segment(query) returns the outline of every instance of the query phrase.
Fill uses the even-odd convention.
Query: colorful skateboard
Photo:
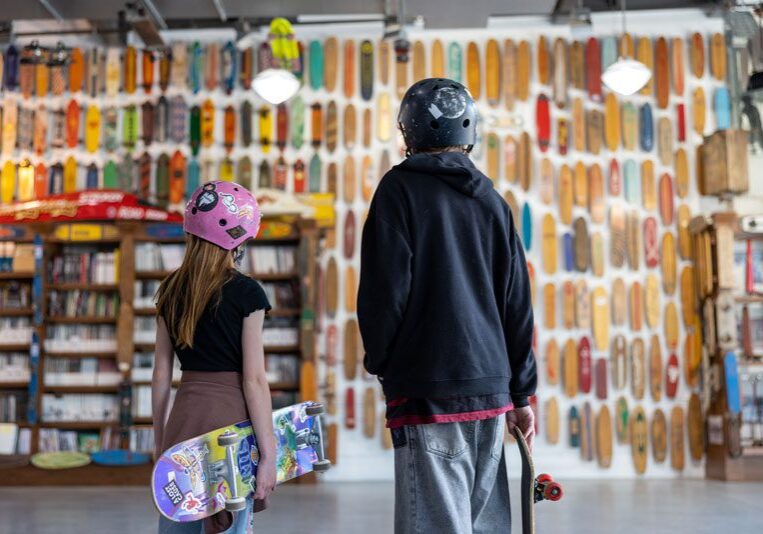
[[[370,40],[365,40],[361,42],[360,49],[360,88],[362,100],[370,101],[373,93],[374,68],[373,45]]]
[[[254,491],[259,454],[250,421],[244,421],[182,442],[165,451],[155,464],[152,476],[153,499],[161,515],[178,522],[195,521],[222,511],[239,511],[246,508],[246,497]],[[319,415],[323,413],[323,406],[312,402],[304,402],[273,412],[273,424],[277,449],[277,481],[281,483],[312,471],[326,471],[330,466],[324,455],[324,441]]]
[[[630,426],[631,451],[635,469],[638,474],[643,474],[646,470],[648,442],[647,420],[645,412],[641,406],[637,406],[629,416]]]

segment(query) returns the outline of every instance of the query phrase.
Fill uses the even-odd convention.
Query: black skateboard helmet
[[[454,146],[473,146],[476,140],[476,128],[478,115],[475,103],[468,90],[461,83],[445,78],[428,78],[413,84],[406,92],[401,103],[398,118],[398,124],[408,148],[415,150]]]

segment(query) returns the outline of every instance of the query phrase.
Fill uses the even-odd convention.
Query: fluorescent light
[[[607,68],[601,76],[601,80],[609,89],[621,95],[626,96],[631,95],[643,88],[649,81],[651,77],[651,71],[642,63],[635,60],[621,57],[614,63]]]
[[[270,68],[258,73],[253,80],[252,85],[255,92],[262,98],[270,104],[277,105],[290,99],[299,91],[300,83],[294,74],[287,70]]]

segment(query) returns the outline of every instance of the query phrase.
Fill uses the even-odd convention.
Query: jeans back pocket
[[[473,421],[462,423],[439,423],[420,425],[422,436],[427,452],[448,459],[454,459],[461,455],[467,450],[470,437],[473,433]]]

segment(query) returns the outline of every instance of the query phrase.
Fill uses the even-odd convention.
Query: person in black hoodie
[[[533,315],[529,277],[524,253],[508,205],[494,189],[491,180],[477,169],[468,156],[476,138],[477,109],[466,87],[451,80],[441,78],[421,80],[407,90],[397,119],[407,147],[407,158],[384,175],[373,198],[362,235],[361,268],[357,313],[365,351],[364,367],[380,380],[387,400],[387,426],[391,428],[395,452],[395,533],[437,533],[508,532],[510,523],[509,494],[503,446],[504,423],[520,428],[531,446],[534,434],[534,418],[527,399],[535,392],[537,378],[533,349]]]

